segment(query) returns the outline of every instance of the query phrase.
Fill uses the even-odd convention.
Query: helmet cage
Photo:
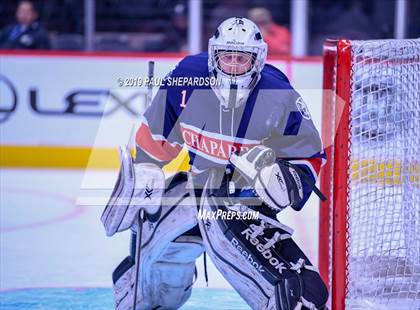
[[[262,69],[262,65],[259,60],[263,57],[264,50],[259,47],[255,46],[239,47],[230,45],[212,44],[210,47],[210,58],[212,63],[212,67],[216,70],[218,74],[228,78],[245,77],[255,72],[259,73]],[[227,73],[222,67],[223,60],[222,57],[224,54],[228,54],[235,55],[237,60],[241,56],[245,56],[247,63],[240,64],[242,63],[233,64],[225,63],[225,67],[234,69]],[[236,65],[236,69],[244,67],[250,63],[250,66],[244,70],[234,70]]]
[[[249,72],[253,69],[257,55],[256,53],[242,51],[232,50],[216,50],[215,53],[215,61],[217,69],[223,73],[229,75],[233,77],[241,76]]]

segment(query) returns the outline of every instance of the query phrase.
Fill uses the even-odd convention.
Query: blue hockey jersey
[[[285,75],[272,65],[266,64],[261,73],[261,78],[251,93],[246,103],[237,108],[225,109],[220,104],[210,85],[175,86],[172,82],[175,78],[208,78],[208,53],[203,53],[185,57],[169,75],[170,79],[161,86],[152,103],[142,117],[140,126],[136,134],[137,154],[137,161],[152,161],[159,164],[165,164],[176,157],[183,147],[188,149],[192,174],[204,174],[209,168],[226,165],[231,152],[244,151],[261,144],[273,149],[279,158],[286,159],[297,165],[315,181],[324,158],[320,137],[311,119],[310,113],[300,95],[293,89]],[[312,188],[305,185],[305,201],[309,196]]]

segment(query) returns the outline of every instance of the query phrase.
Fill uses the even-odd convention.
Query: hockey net
[[[321,274],[330,287],[332,309],[420,309],[420,39],[410,40],[346,41],[327,41],[324,46],[324,88],[322,132],[328,158],[328,162],[321,175],[321,188],[328,197],[327,201],[320,206],[320,235],[319,262]]]

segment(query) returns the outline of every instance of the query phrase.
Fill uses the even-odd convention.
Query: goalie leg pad
[[[182,182],[166,191],[163,199],[162,209],[159,218],[154,221],[146,220],[143,226],[143,232],[141,240],[141,252],[136,309],[153,309],[157,307],[161,309],[176,309],[182,306],[190,296],[195,270],[195,260],[204,250],[201,237],[197,236],[187,236],[182,235],[197,224],[197,207],[190,180],[186,182]],[[134,281],[135,275],[134,257],[130,256],[123,261],[113,274],[116,310],[131,310],[132,306]]]
[[[300,300],[299,296],[293,292],[300,289],[300,284],[297,278],[292,278],[290,279],[281,279],[278,283],[275,288],[275,295],[276,305],[275,309],[285,309],[283,310],[294,309],[299,306]]]
[[[328,293],[319,275],[306,257],[293,241],[287,228],[273,219],[260,214],[260,218],[256,220],[248,220],[238,219],[226,220],[218,218],[212,220],[200,218],[199,225],[206,250],[217,268],[227,280],[253,309],[272,309],[279,310],[310,309],[321,309],[327,301]],[[212,171],[204,189],[200,210],[207,214],[219,210],[228,211],[230,207],[226,200],[222,203],[223,197],[218,196],[218,192],[211,190],[214,184],[220,184],[220,178]],[[235,204],[230,210],[235,209]],[[227,192],[222,189],[221,193]]]
[[[310,261],[296,243],[291,239],[287,239],[282,242],[281,254],[284,258],[291,263],[293,269],[299,272],[303,285],[302,290],[302,305],[309,309],[323,309],[328,299],[328,291],[316,267],[312,266]]]
[[[191,294],[195,273],[195,259],[199,257],[203,252],[203,246],[201,237],[195,236],[180,236],[175,241],[171,242],[164,252],[152,266],[148,276],[149,277],[148,286],[144,288],[148,295],[137,303],[137,309],[154,309],[158,307],[161,309],[178,309],[188,300]],[[117,310],[131,310],[132,304],[132,290],[135,268],[134,259],[129,255],[115,270],[113,274],[114,288],[114,295]]]

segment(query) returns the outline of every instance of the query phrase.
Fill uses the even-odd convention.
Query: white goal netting
[[[409,40],[352,41],[351,130],[349,162],[350,167],[348,207],[348,256],[346,308],[353,309],[420,309],[420,39]]]

